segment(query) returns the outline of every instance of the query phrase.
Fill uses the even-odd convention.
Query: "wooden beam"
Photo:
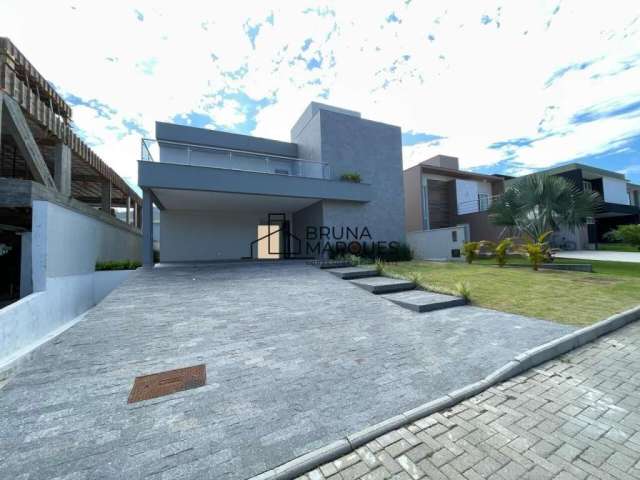
[[[102,207],[102,197],[98,196],[74,196],[73,198],[84,203],[88,204]],[[126,201],[123,199],[112,199],[111,207],[126,207]],[[105,213],[109,213],[108,211]]]
[[[8,119],[7,125],[21,154],[24,158],[33,177],[39,182],[50,188],[57,190],[56,184],[50,173],[25,117],[17,102],[3,92],[0,92],[0,100],[3,104],[4,109],[7,114],[3,117]]]

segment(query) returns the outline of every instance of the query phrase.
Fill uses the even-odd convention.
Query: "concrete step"
[[[425,312],[465,305],[466,303],[464,299],[460,297],[419,290],[412,290],[382,295],[383,297],[400,306],[416,312]]]
[[[328,270],[331,273],[341,278],[346,280],[355,279],[378,276],[378,274],[375,267],[355,267],[351,267],[341,268],[336,268]]]
[[[339,260],[312,260],[307,262],[307,264],[314,266],[321,269],[329,269],[350,267],[352,266],[351,262],[347,261]]]
[[[376,276],[372,277],[364,278],[349,281],[354,284],[374,294],[382,294],[410,290],[415,288],[415,284],[410,281],[380,276]]]

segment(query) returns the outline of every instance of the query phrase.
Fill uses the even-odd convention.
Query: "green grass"
[[[571,259],[556,258],[553,263],[566,264],[592,264],[594,274],[602,274],[624,276],[640,277],[640,264],[636,263],[619,262],[611,261],[598,261]],[[523,265],[530,266],[529,260],[521,256],[509,257],[508,265]],[[497,265],[495,259],[491,258],[475,259],[474,264],[485,265]]]
[[[406,278],[420,274],[422,286],[444,291],[455,291],[457,282],[467,282],[471,292],[471,300],[474,305],[578,326],[588,325],[640,304],[640,265],[634,264],[635,272],[627,264],[609,265],[616,262],[587,262],[601,265],[595,266],[597,273],[554,271],[543,271],[535,272],[527,268],[502,268],[492,265],[486,260],[482,260],[469,266],[461,262],[411,262],[389,263],[385,265],[385,273]]]
[[[636,246],[630,244],[622,243],[598,243],[597,248],[598,250],[607,251],[630,252],[640,252],[640,248]]]

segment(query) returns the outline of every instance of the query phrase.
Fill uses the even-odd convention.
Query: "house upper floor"
[[[402,155],[401,132],[399,127],[365,119],[357,112],[312,102],[306,109],[291,129],[291,141],[287,142],[214,130],[156,122],[156,138],[142,140],[139,168],[139,186],[144,187],[191,189],[272,195],[311,196],[322,199],[369,201],[373,195],[373,188],[389,174],[389,166],[399,180],[402,174]]]
[[[617,172],[577,163],[573,163],[537,172],[549,175],[557,175],[567,179],[581,190],[597,192],[602,199],[603,205],[599,215],[621,214],[619,215],[638,214],[640,205],[640,187],[628,181],[624,174]],[[507,186],[518,179],[510,179],[506,181]]]

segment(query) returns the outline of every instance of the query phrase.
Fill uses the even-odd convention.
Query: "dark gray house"
[[[590,248],[595,244],[602,241],[605,234],[620,225],[635,223],[640,223],[640,205],[636,187],[627,180],[623,174],[577,163],[572,163],[539,172],[544,174],[561,176],[570,181],[580,189],[598,192],[602,198],[603,203],[601,208],[592,219],[588,220],[587,228],[575,232],[563,231],[554,234],[554,243],[560,246],[564,244],[571,248]],[[506,181],[508,185],[518,179],[511,179]]]
[[[146,265],[152,262],[152,203],[160,209],[160,262],[224,260],[246,258],[321,257],[328,254],[327,247],[337,245],[355,250],[360,247],[387,246],[392,242],[403,242],[405,238],[402,169],[401,131],[399,127],[361,118],[360,113],[311,102],[291,130],[291,142],[286,142],[158,122],[155,140],[142,140],[142,159],[139,163],[139,186],[143,189],[144,257]]]

